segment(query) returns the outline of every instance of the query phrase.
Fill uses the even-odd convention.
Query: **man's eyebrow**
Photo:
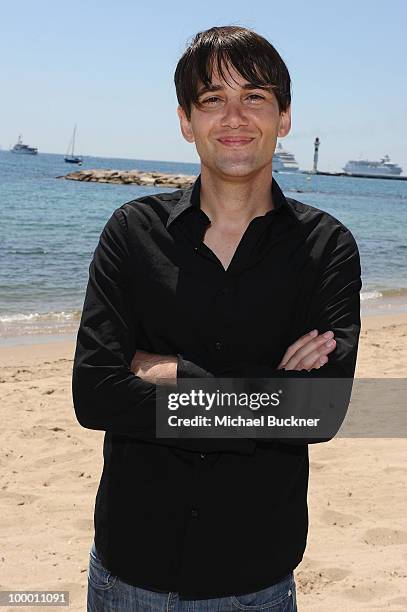
[[[226,88],[222,85],[214,84],[210,84],[208,87],[202,86],[198,91],[197,95],[198,97],[204,93],[211,92],[221,91]],[[240,86],[243,90],[262,89],[272,92],[273,91],[273,87],[269,85],[268,86],[264,85],[263,86],[257,85],[250,83],[246,83]]]

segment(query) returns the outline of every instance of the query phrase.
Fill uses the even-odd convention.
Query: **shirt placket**
[[[227,361],[233,357],[228,350],[228,341],[226,320],[229,309],[233,307],[233,295],[242,273],[249,267],[256,264],[266,253],[256,251],[256,246],[264,234],[269,232],[272,219],[272,213],[253,220],[244,233],[238,245],[230,263],[226,271],[217,256],[203,241],[206,223],[194,228],[194,244],[193,248],[196,255],[204,258],[216,265],[219,276],[217,280],[218,288],[214,297],[216,327],[213,331],[215,336],[213,343],[213,357],[218,369],[222,369],[226,365]]]

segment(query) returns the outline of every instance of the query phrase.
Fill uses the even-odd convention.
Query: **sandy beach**
[[[86,610],[86,593],[88,556],[93,534],[93,508],[102,466],[102,444],[104,433],[82,428],[76,420],[71,399],[71,374],[75,342],[59,341],[0,348],[0,414],[2,426],[0,434],[0,516],[0,590],[66,590],[70,592],[70,610],[81,611]],[[340,612],[379,611],[403,612],[407,611],[407,441],[403,439],[337,439],[325,444],[310,445],[311,469],[309,491],[310,528],[306,553],[295,573],[298,593],[299,612]],[[407,313],[363,317],[356,377],[407,378]]]

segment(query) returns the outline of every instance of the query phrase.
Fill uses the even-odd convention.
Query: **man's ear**
[[[177,112],[180,122],[180,126],[183,137],[189,142],[191,143],[195,141],[195,138],[192,130],[191,123],[188,119],[184,111],[179,104],[177,108]]]
[[[280,120],[278,132],[278,137],[282,137],[286,136],[289,132],[291,128],[291,105],[289,105],[286,110],[287,111],[283,111],[280,115]]]

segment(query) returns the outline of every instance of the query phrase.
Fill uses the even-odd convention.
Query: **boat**
[[[20,133],[17,143],[9,150],[13,153],[29,155],[34,155],[38,153],[38,148],[29,146],[30,145],[23,144],[22,137]]]
[[[352,176],[375,176],[379,177],[382,176],[386,177],[393,176],[399,176],[402,172],[402,168],[397,164],[391,162],[389,156],[385,155],[380,161],[370,161],[366,159],[354,160],[350,160],[343,168],[345,174]]]
[[[72,136],[70,142],[68,146],[67,153],[65,157],[65,162],[70,163],[82,165],[83,159],[79,156],[75,156],[74,153],[75,142],[76,132],[76,124],[75,124]]]
[[[272,163],[272,168],[273,172],[299,172],[299,166],[295,159],[294,155],[283,148],[280,142],[279,142],[273,156]]]

